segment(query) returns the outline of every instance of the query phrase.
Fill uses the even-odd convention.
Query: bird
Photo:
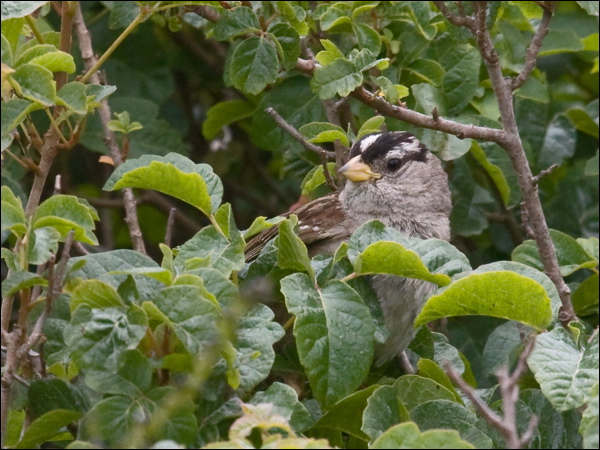
[[[452,205],[447,175],[439,159],[421,142],[413,134],[402,131],[385,131],[365,135],[356,141],[350,149],[350,160],[338,170],[347,179],[342,189],[307,203],[288,213],[298,217],[298,236],[307,245],[310,257],[320,254],[332,255],[343,241],[347,241],[355,230],[369,220],[375,219],[405,235],[424,239],[431,238],[450,240],[450,216]],[[436,288],[434,284],[423,280],[387,275],[372,275],[369,280],[381,306],[386,327],[390,333],[387,341],[376,348],[375,365],[380,366],[395,356],[401,356],[414,336],[413,322],[426,300]],[[266,243],[277,235],[277,227],[273,226],[250,240],[246,248],[246,260],[250,261],[258,255]]]

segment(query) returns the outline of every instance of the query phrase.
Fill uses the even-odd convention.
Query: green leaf
[[[567,52],[578,52],[584,49],[581,41],[574,31],[568,30],[556,30],[552,29],[544,39],[540,50],[538,54],[539,56],[543,56]]]
[[[61,432],[62,428],[76,421],[82,416],[82,412],[60,409],[56,409],[45,414],[32,422],[27,428],[25,432],[14,448],[23,449],[34,448],[46,442],[50,441]]]
[[[274,319],[274,315],[270,308],[262,304],[255,304],[240,320],[236,333],[235,348],[237,355],[234,367],[240,372],[240,383],[238,391],[242,396],[249,393],[262,381],[269,375],[275,359],[275,353],[273,349],[273,344],[282,338],[285,333],[283,329]],[[305,417],[297,420],[302,421],[306,420]]]
[[[531,326],[539,330],[543,330],[550,324],[552,317],[551,301],[545,289],[535,281],[530,278],[508,271],[498,271],[479,274],[475,273],[465,276],[454,282],[437,294],[430,297],[415,321],[415,327],[443,317],[470,315],[486,315],[514,320]]]
[[[231,100],[218,103],[214,105],[208,110],[206,119],[202,125],[202,133],[207,140],[211,140],[215,138],[222,128],[230,124],[251,116],[255,110],[255,106],[244,100]]]
[[[313,280],[315,276],[314,270],[311,265],[306,246],[293,230],[297,223],[297,217],[293,216],[282,222],[279,226],[278,248],[277,261],[278,266],[284,269],[291,269],[297,271],[307,272]]]
[[[345,433],[360,440],[367,441],[368,437],[361,429],[364,411],[367,406],[368,400],[379,386],[377,385],[373,385],[353,393],[342,399],[325,412],[313,427],[316,430],[333,430]]]
[[[580,348],[567,330],[558,327],[548,333],[544,333],[538,336],[534,350],[528,359],[528,363],[544,394],[558,411],[567,411],[581,406],[588,401],[592,387],[599,381],[599,359],[598,355],[599,345],[598,333],[595,333],[590,343],[585,342]]]
[[[61,237],[60,233],[55,229],[51,227],[42,227],[34,230],[29,234],[29,238],[27,242],[27,257],[29,264],[39,265],[47,262],[53,254],[57,254],[59,243]]]
[[[223,273],[226,277],[230,276],[232,271],[238,271],[242,269],[245,263],[244,256],[244,244],[243,240],[238,240],[231,242],[222,234],[216,230],[213,226],[208,226],[201,230],[189,240],[179,248],[178,254],[174,261],[175,267],[179,270],[184,269],[187,261],[193,258],[205,259],[205,267],[211,267],[218,270]]]
[[[195,406],[191,396],[178,394],[176,388],[171,386],[154,388],[143,397],[135,399],[117,395],[102,400],[98,403],[87,413],[80,428],[81,438],[86,439],[101,439],[113,447],[118,446],[135,429],[139,426],[139,418],[143,417],[149,420],[159,415],[159,425],[151,430],[147,438],[154,442],[169,439],[187,446],[192,446],[198,432],[197,420],[194,415]],[[164,405],[171,401],[176,401],[177,406],[167,415],[164,411]]]
[[[365,121],[359,130],[357,135],[356,140],[359,140],[362,136],[373,133],[379,132],[381,131],[381,127],[385,121],[385,118],[382,116],[375,116]]]
[[[452,48],[452,51],[448,51],[440,61],[445,71],[443,78],[442,87],[445,96],[449,107],[448,112],[451,115],[456,115],[466,107],[473,98],[479,85],[479,72],[481,61],[481,56],[478,50],[469,45],[460,45]]]
[[[353,31],[357,38],[360,49],[365,48],[372,52],[373,54],[377,55],[380,50],[382,41],[379,33],[372,28],[366,24],[353,24]]]
[[[39,417],[56,409],[84,412],[88,409],[88,400],[80,389],[72,384],[56,378],[47,378],[45,379],[36,379],[32,380],[27,393],[29,404],[35,417]]]
[[[368,400],[368,404],[364,411],[362,429],[372,441],[376,439],[391,427],[410,418],[408,414],[415,408],[426,401],[443,399],[455,401],[454,394],[441,385],[430,379],[415,375],[401,376],[392,386],[383,386],[378,388]]]
[[[117,169],[113,173],[104,186],[103,190],[113,190],[128,187],[151,189],[170,195],[186,202],[199,209],[208,216],[212,215],[218,208],[221,202],[223,191],[221,180],[214,173],[211,167],[206,164],[196,164],[184,156],[174,153],[170,153],[164,157],[152,155],[146,155],[134,160],[128,160]]]
[[[389,79],[383,76],[378,77],[372,77],[372,80],[378,85],[385,96],[386,100],[390,103],[394,104],[398,103],[399,99],[409,96],[409,91],[407,87],[402,85],[397,84],[393,84]],[[359,134],[360,137],[360,131]]]
[[[417,363],[418,373],[419,376],[432,380],[446,389],[454,396],[450,399],[462,404],[464,403],[460,395],[455,388],[452,382],[442,367],[437,362],[427,358],[421,357]],[[440,354],[439,349],[440,349],[439,342],[434,343],[435,351],[435,358],[438,360],[446,355]],[[450,361],[446,360],[442,363],[451,362],[457,371],[460,369],[457,365]],[[463,378],[465,378],[466,370],[462,374]]]
[[[445,161],[455,160],[467,153],[472,148],[471,139],[460,139],[453,135],[434,130],[424,129],[418,137],[421,142],[425,144],[428,148],[433,150],[438,157]]]
[[[58,91],[57,95],[59,100],[58,103],[68,108],[77,114],[84,115],[88,113],[87,104],[86,85],[78,82],[71,82],[66,84]]]
[[[297,32],[300,36],[304,36],[308,34],[309,29],[305,19],[306,14],[303,9],[296,6],[292,6],[291,2],[285,1],[279,1],[274,3],[274,6],[279,9],[283,16]]]
[[[451,281],[450,277],[444,274],[434,274],[429,271],[415,252],[407,249],[399,243],[387,241],[381,241],[370,245],[361,253],[357,257],[354,263],[355,272],[362,275],[371,274],[383,273],[425,280],[443,286],[448,285]]]
[[[27,222],[21,201],[18,197],[17,198],[8,186],[2,186],[1,191],[1,230],[11,230],[19,237],[23,236],[27,230]]]
[[[488,174],[493,181],[503,201],[504,205],[508,206],[508,204],[510,197],[510,188],[502,171],[499,167],[489,162],[482,148],[476,141],[471,141],[471,153]]]
[[[321,99],[328,99],[334,97],[336,94],[342,97],[346,97],[353,91],[362,84],[363,77],[354,63],[346,59],[340,58],[334,60],[331,64],[316,69],[313,77],[310,83],[313,91],[317,93]]]
[[[589,405],[583,414],[579,431],[583,437],[584,444],[583,448],[588,449],[594,449],[598,447],[599,443],[599,386],[597,382],[591,390]]]
[[[214,38],[219,41],[225,40],[231,38],[244,34],[255,32],[259,32],[261,27],[257,17],[252,8],[244,7],[240,7],[228,10],[224,10],[221,18],[216,24],[214,31]]]
[[[598,311],[599,297],[599,274],[597,273],[592,275],[583,281],[572,294],[572,299],[574,310],[578,316],[585,316]]]
[[[118,365],[118,361],[122,353],[127,350],[136,348],[145,334],[147,326],[147,316],[137,305],[130,305],[128,309],[120,308],[92,309],[86,305],[81,305],[72,316],[71,322],[64,331],[64,339],[70,350],[71,356],[81,369],[114,370]]]
[[[543,146],[538,155],[537,164],[538,168],[543,169],[555,164],[561,165],[567,159],[573,156],[575,152],[576,142],[576,131],[571,124],[568,118],[561,114],[554,117],[547,128]]]
[[[135,348],[134,350],[127,350],[120,355],[116,368],[110,368],[91,370],[86,371],[85,381],[88,386],[98,392],[104,394],[115,394],[124,395],[133,398],[140,397],[150,388],[152,379],[152,372],[148,358]]]
[[[314,122],[302,126],[299,130],[303,137],[310,142],[316,143],[329,142],[334,142],[337,138],[344,146],[349,147],[350,143],[348,137],[342,128],[336,125],[326,122]]]
[[[94,222],[98,217],[96,210],[86,202],[74,196],[66,195],[55,195],[44,201],[37,209],[33,218],[33,229],[49,226],[59,231],[64,239],[71,230],[75,231],[74,236],[76,240],[97,246],[98,242],[92,231],[96,228]]]
[[[351,19],[350,14],[351,10],[349,6],[348,6],[342,2],[338,2],[327,8],[327,10],[320,18],[321,29],[325,31],[329,30],[337,26],[351,23]]]
[[[318,291],[307,275],[296,273],[281,280],[281,289],[284,294],[288,311],[296,316],[294,330],[300,361],[306,370],[315,398],[326,408],[352,392],[361,384],[368,372],[373,358],[373,337],[374,327],[368,310],[360,297],[354,290],[344,283],[334,280]]]
[[[43,107],[40,103],[18,98],[15,97],[7,101],[2,101],[1,106],[1,133],[3,137],[18,126],[26,117],[31,112]]]
[[[394,426],[387,431],[376,440],[369,448],[374,449],[387,449],[391,448],[402,449],[429,449],[433,448],[440,449],[472,449],[476,448],[468,442],[462,439],[456,431],[444,430],[432,430],[421,433],[417,425],[413,422],[409,422]]]
[[[267,85],[276,82],[279,67],[275,45],[265,38],[252,37],[243,41],[235,50],[232,56],[230,77],[234,87],[245,93],[256,95],[263,91]]]
[[[578,130],[597,138],[599,137],[598,115],[598,100],[596,99],[587,104],[585,107],[571,107],[564,113],[569,119],[574,127]],[[596,163],[596,171],[598,166]]]
[[[111,286],[98,280],[85,280],[78,284],[71,294],[71,300],[69,306],[72,314],[81,305],[86,305],[91,308],[103,309],[112,308],[125,307],[125,304],[115,289]]]
[[[212,300],[203,294],[202,290],[195,286],[187,285],[177,285],[164,288],[152,302],[147,301],[143,303],[143,307],[150,318],[165,323],[173,330],[188,352],[192,355],[197,355],[201,352],[206,351],[221,338],[217,329],[217,320],[220,316],[220,307]]]
[[[140,9],[137,3],[123,2],[118,2],[113,4],[110,13],[109,25],[109,29],[114,29],[125,28],[133,22],[140,12]]]
[[[44,286],[48,286],[48,280],[45,278],[30,272],[14,272],[2,282],[2,298],[10,297],[20,291],[36,285]]]
[[[412,420],[418,425],[420,429],[427,430],[442,428],[457,430],[461,438],[473,444],[475,448],[493,448],[492,440],[477,428],[477,417],[471,412],[463,406],[458,403],[447,400],[432,400],[420,404],[412,411],[411,416]]]
[[[2,22],[9,19],[18,18],[28,16],[47,3],[49,1],[6,1],[2,2],[1,17]]]
[[[74,61],[73,56],[67,53],[57,50],[52,46],[47,46],[53,48],[53,51],[47,52],[34,57],[28,61],[29,64],[41,66],[53,72],[62,72],[71,73],[75,72],[76,67]]]
[[[403,69],[407,71],[417,78],[419,82],[424,82],[438,88],[443,82],[445,72],[443,67],[436,61],[428,59],[419,59],[412,62]]]
[[[248,240],[262,231],[281,222],[285,220],[285,218],[281,216],[276,217],[268,220],[265,216],[258,216],[252,223],[248,229],[243,232],[243,236],[245,240]],[[304,189],[304,187],[301,188]]]
[[[121,271],[113,271],[110,273],[118,274],[141,275],[155,279],[168,286],[170,286],[173,282],[173,274],[171,271],[161,267],[137,267],[132,269]]]
[[[67,273],[71,272],[68,276],[69,279],[81,278],[86,280],[91,279],[97,279],[111,285],[115,288],[119,287],[126,280],[128,276],[124,274],[118,274],[114,271],[125,271],[133,269],[137,267],[159,267],[157,263],[147,256],[132,250],[122,249],[117,250],[87,255],[70,259],[67,268]],[[158,291],[164,287],[161,283],[153,279],[137,275],[133,276],[141,300],[148,300],[154,297]]]
[[[550,234],[555,248],[562,275],[567,276],[580,269],[597,267],[598,261],[586,252],[576,240],[566,234],[556,230],[550,230]],[[512,260],[528,265],[542,271],[544,270],[536,243],[532,240],[528,240],[516,248],[512,254]]]
[[[129,113],[126,110],[121,113],[114,113],[116,120],[110,120],[107,124],[107,128],[111,131],[118,132],[124,134],[128,134],[134,131],[139,130],[144,128],[139,122],[131,122]]]
[[[283,383],[275,382],[266,390],[257,392],[248,402],[255,405],[262,403],[269,403],[273,404],[273,411],[287,420],[292,428],[297,433],[301,433],[312,426],[314,421],[309,412],[303,404],[299,402],[297,392],[291,387]]]
[[[493,376],[503,366],[510,368],[516,361],[523,348],[523,341],[533,331],[515,322],[509,321],[497,327],[489,336],[485,344],[483,355],[483,365],[486,376]]]
[[[284,68],[289,70],[294,68],[300,55],[301,50],[300,45],[300,39],[297,30],[291,25],[284,23],[278,23],[269,28],[269,31],[279,44],[284,54],[280,55]]]
[[[318,165],[313,168],[305,177],[301,184],[302,194],[307,196],[311,194],[313,191],[326,182],[323,165]],[[327,168],[332,177],[335,177],[335,173],[336,165],[334,162],[327,163]]]
[[[56,85],[51,71],[45,68],[35,64],[25,64],[21,66],[11,75],[21,88],[23,97],[32,101],[40,103],[45,106],[54,106],[56,98]]]
[[[320,41],[323,46],[325,50],[319,52],[314,58],[323,66],[327,66],[337,59],[344,58],[344,55],[333,42],[327,39],[321,39]]]

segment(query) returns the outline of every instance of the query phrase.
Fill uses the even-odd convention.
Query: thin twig
[[[518,360],[516,368],[511,376],[507,367],[503,366],[497,373],[502,399],[503,417],[492,410],[462,378],[453,368],[449,362],[443,365],[447,374],[451,380],[469,399],[488,424],[500,432],[506,441],[506,448],[515,449],[525,448],[534,436],[539,420],[537,416],[532,415],[527,429],[523,435],[519,436],[517,421],[516,407],[519,397],[519,380],[527,370],[526,361],[535,346],[535,339],[533,336],[527,343]]]
[[[94,54],[91,40],[91,36],[85,24],[81,10],[79,2],[74,17],[73,24],[78,37],[79,45],[86,70],[86,74],[81,80],[88,80],[99,85],[100,81],[97,70],[100,65]],[[125,208],[125,222],[128,227],[134,249],[142,254],[146,254],[145,246],[139,223],[136,206],[136,201],[131,188],[126,188],[122,190]],[[120,166],[123,162],[122,154],[116,141],[115,134],[108,129],[107,125],[111,118],[111,112],[107,99],[102,99],[99,114],[102,125],[104,140],[108,148],[116,168]],[[141,14],[136,17],[136,20],[142,21]],[[125,31],[120,37],[126,37]],[[131,23],[128,29],[132,29]],[[102,56],[107,56],[107,52]]]
[[[511,80],[511,89],[514,91],[523,85],[528,78],[535,67],[537,60],[537,56],[542,45],[544,37],[548,34],[550,21],[553,15],[553,11],[557,2],[553,1],[554,2],[545,2],[551,4],[549,8],[543,7],[543,15],[539,25],[526,52],[524,68],[522,70],[518,75]]]
[[[268,114],[274,119],[278,126],[288,133],[306,149],[320,155],[324,152],[327,158],[333,160],[335,156],[334,152],[327,151],[318,146],[311,143],[307,142],[297,130],[280,116],[278,112],[272,107],[269,107],[264,110]]]
[[[171,247],[173,232],[175,221],[175,217],[177,209],[173,207],[173,208],[170,209],[167,222],[165,235],[164,242],[168,247]]]
[[[325,150],[323,150],[320,154],[321,163],[323,168],[325,178],[327,185],[332,191],[336,191],[338,187],[332,178],[328,168],[328,164],[327,157]]]
[[[549,167],[548,168],[541,171],[539,173],[533,177],[532,182],[537,185],[541,179],[550,174],[556,169],[560,166],[556,162]]]

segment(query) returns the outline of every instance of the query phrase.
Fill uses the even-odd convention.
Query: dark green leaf
[[[214,29],[214,38],[217,40],[224,40],[244,34],[260,31],[260,25],[257,17],[252,8],[244,7],[240,7],[230,10],[224,10],[222,17],[217,23]]]
[[[280,45],[283,52],[282,58],[282,62],[285,69],[289,70],[293,68],[297,62],[301,50],[300,47],[300,39],[298,33],[294,27],[285,23],[279,23],[269,28],[269,32],[273,35]]]
[[[277,52],[273,43],[264,38],[253,37],[243,41],[235,50],[232,56],[230,77],[232,82],[235,87],[245,93],[256,95],[263,91],[267,85],[275,82],[277,77],[279,66],[277,56]]]
[[[37,285],[44,286],[48,286],[48,280],[34,273],[28,272],[16,272],[12,274],[2,282],[2,297],[5,298],[9,297],[24,289]]]
[[[421,433],[416,424],[412,422],[408,422],[394,426],[387,431],[376,440],[370,447],[372,449],[388,449],[392,448],[403,449],[472,449],[477,448],[468,442],[462,439],[456,431],[442,430],[432,430]]]
[[[82,412],[60,409],[56,409],[43,415],[31,423],[15,447],[15,448],[22,449],[34,448],[50,440],[55,436],[60,433],[62,428],[71,423],[76,421],[82,416]]]
[[[296,316],[294,331],[301,363],[305,367],[314,395],[323,406],[328,407],[355,390],[361,383],[368,372],[373,356],[373,336],[374,328],[369,312],[359,295],[345,283],[334,280],[318,291],[307,275],[298,273],[284,278],[281,282],[282,291],[285,297],[288,311]]]
[[[206,119],[202,125],[202,133],[207,140],[211,140],[215,138],[222,128],[230,124],[251,116],[255,110],[255,106],[248,102],[243,100],[231,100],[218,103],[214,105],[208,110]]]
[[[363,77],[357,68],[355,64],[346,59],[337,58],[328,66],[317,68],[311,81],[311,86],[321,99],[328,99],[334,97],[336,94],[342,97],[346,97],[354,90],[362,84]]]
[[[305,430],[311,427],[314,421],[309,412],[303,404],[299,402],[297,393],[292,387],[275,381],[266,391],[257,392],[252,398],[249,403],[256,405],[262,403],[270,403],[274,405],[274,411],[286,419],[290,424],[296,433],[301,433]]]

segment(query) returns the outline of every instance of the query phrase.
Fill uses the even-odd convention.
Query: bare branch
[[[539,420],[537,416],[533,415],[530,420],[528,428],[523,435],[519,436],[517,424],[516,405],[519,398],[519,380],[527,369],[526,360],[533,350],[536,338],[532,337],[528,342],[520,355],[516,368],[511,376],[507,367],[503,366],[497,373],[502,398],[503,418],[492,410],[462,378],[452,367],[449,362],[444,365],[447,374],[454,384],[460,388],[473,404],[476,409],[489,424],[501,433],[506,442],[506,448],[515,449],[525,448],[533,437]]]
[[[97,71],[92,72],[98,61],[94,54],[91,40],[91,36],[84,21],[79,3],[74,18],[74,27],[78,37],[79,45],[86,70],[90,74],[89,78],[92,83],[100,84],[100,80]],[[136,201],[131,188],[124,188],[123,194],[125,209],[125,223],[127,224],[132,241],[134,249],[141,253],[146,254],[145,246],[138,219],[136,205]],[[107,125],[111,118],[111,112],[107,100],[103,98],[99,111],[99,115],[102,125],[104,140],[108,148],[115,165],[115,168],[120,166],[123,162],[123,158],[115,137],[115,133],[108,129]]]
[[[433,2],[440,11],[449,22],[457,26],[465,27],[473,31],[474,24],[473,17],[465,16],[462,8],[459,8],[459,16],[455,16],[447,7],[443,1],[435,1]]]
[[[328,168],[328,164],[327,157],[325,150],[322,150],[321,154],[320,155],[321,162],[323,169],[326,182],[328,186],[332,191],[337,191],[338,187],[332,178]]]
[[[543,7],[543,15],[539,25],[526,52],[524,67],[517,77],[513,78],[510,86],[513,91],[517,89],[523,85],[535,67],[537,60],[537,56],[542,45],[544,37],[548,34],[550,21],[552,17],[555,6],[557,2],[553,1],[554,2],[544,2],[551,4],[548,8]]]
[[[307,142],[297,130],[280,116],[278,112],[274,108],[270,107],[264,110],[268,114],[274,119],[278,126],[288,133],[306,149],[310,151],[314,152],[320,155],[324,152],[328,159],[334,159],[335,155],[334,152],[327,151],[318,146],[311,143]]]

